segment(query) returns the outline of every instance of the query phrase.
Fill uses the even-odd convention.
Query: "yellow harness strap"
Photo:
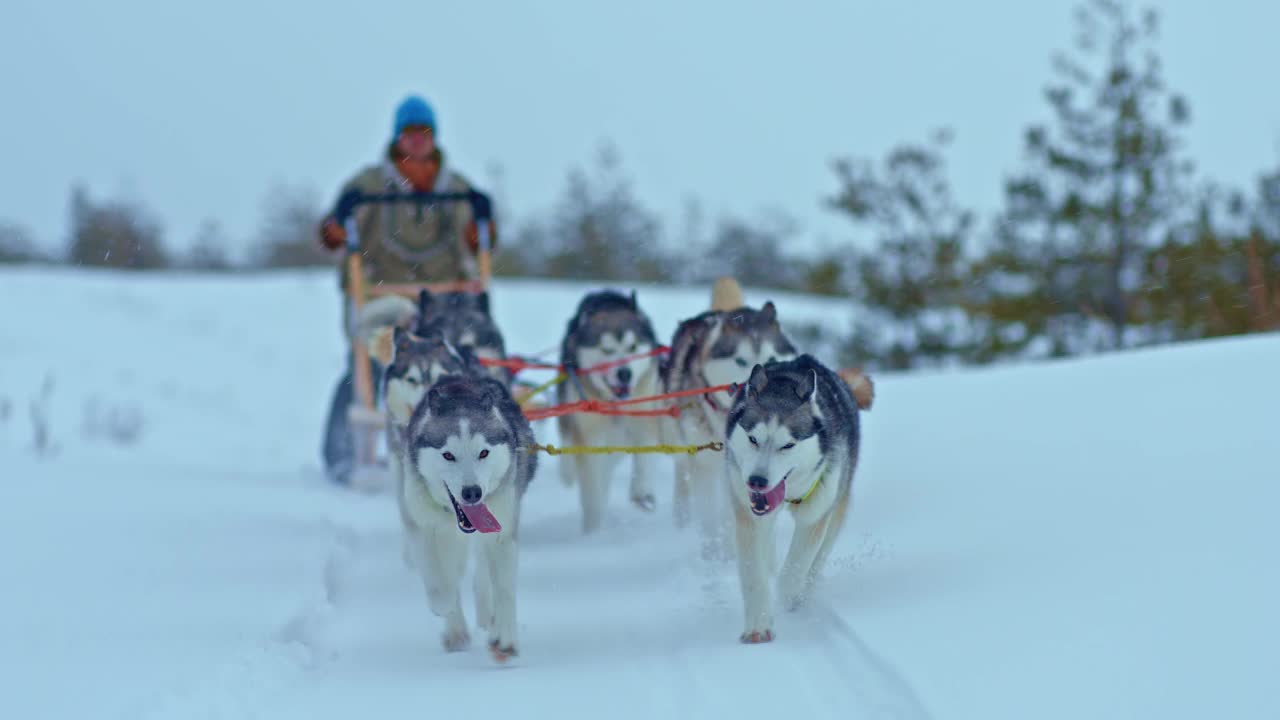
[[[803,503],[808,500],[817,489],[824,481],[827,473],[826,473],[825,469],[818,477],[806,493],[797,500],[787,499],[786,502],[793,505],[798,505]]]
[[[520,403],[520,407],[525,407],[536,398],[536,396],[566,380],[568,376],[564,373],[560,373],[550,380],[530,390]]]

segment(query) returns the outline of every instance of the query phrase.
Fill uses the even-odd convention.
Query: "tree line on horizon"
[[[946,152],[953,139],[945,126],[930,137],[905,141],[878,158],[836,157],[830,163],[836,189],[821,202],[869,241],[805,253],[798,224],[783,213],[721,218],[710,228],[695,201],[672,226],[640,200],[613,145],[605,144],[589,168],[573,167],[554,207],[510,225],[499,216],[500,248],[494,260],[497,276],[692,284],[731,274],[745,285],[847,298],[856,304],[854,325],[837,343],[842,362],[874,369],[904,369],[1041,357],[1062,357],[1184,340],[1280,330],[1280,168],[1261,169],[1253,188],[1232,188],[1198,175],[1181,137],[1192,117],[1190,101],[1166,85],[1157,45],[1159,13],[1112,0],[1090,0],[1076,10],[1076,43],[1070,51],[1054,53],[1044,96],[1053,120],[1027,126],[1021,136],[1022,167],[1003,182],[1001,207],[985,217],[955,200],[947,175]],[[153,214],[137,200],[96,200],[82,184],[72,188],[69,206],[70,233],[60,254],[42,253],[22,225],[0,219],[0,263],[39,262],[152,270],[222,271],[335,265],[337,259],[317,246],[316,228],[325,209],[316,191],[280,183],[266,192],[250,258],[231,259],[227,234],[215,219],[204,221],[184,253],[173,252]],[[715,266],[696,260],[716,256]]]

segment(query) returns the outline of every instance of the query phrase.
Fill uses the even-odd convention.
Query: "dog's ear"
[[[817,383],[817,374],[816,370],[812,370],[802,377],[796,388],[796,393],[802,401],[808,402],[812,400]]]
[[[747,384],[748,396],[755,397],[764,390],[767,385],[768,381],[767,373],[762,365],[756,364],[753,368]]]
[[[777,325],[777,312],[774,303],[771,301],[766,301],[761,311],[765,321],[771,325]]]
[[[432,303],[433,297],[429,290],[423,288],[420,292],[418,300],[418,309],[420,317],[425,317],[428,309]]]
[[[393,332],[393,339],[396,351],[403,351],[409,349],[412,342],[412,338],[407,330],[401,327],[395,326]]]
[[[480,292],[476,299],[476,306],[485,315],[490,315],[490,297],[487,290]]]
[[[631,292],[630,299],[631,309],[638,312],[638,302],[637,291],[633,289]]]

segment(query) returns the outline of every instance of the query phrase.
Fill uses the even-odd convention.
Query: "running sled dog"
[[[590,293],[582,299],[569,322],[561,344],[561,363],[569,377],[557,386],[557,403],[567,403],[583,400],[613,401],[658,394],[658,362],[652,354],[658,345],[649,317],[640,309],[635,292],[627,295],[609,289]],[[658,417],[610,416],[591,413],[577,413],[558,417],[559,434],[563,444],[583,446],[623,445],[650,445],[658,443],[660,432]],[[572,455],[560,459],[561,477],[566,485],[578,484],[584,533],[592,533],[602,527],[607,507],[610,479],[619,462],[617,455]],[[652,511],[656,505],[654,488],[664,460],[653,454],[635,454],[629,499],[642,510]],[[603,371],[579,374],[575,371],[626,359],[633,359]],[[661,407],[656,403],[643,403],[630,406],[636,410]]]
[[[452,374],[437,379],[416,407],[404,434],[405,475],[402,518],[419,551],[414,563],[421,572],[432,613],[445,618],[444,647],[453,652],[469,646],[470,638],[460,599],[460,584],[472,549],[479,556],[475,574],[476,613],[478,626],[488,631],[488,646],[495,659],[503,661],[518,654],[516,607],[517,548],[520,504],[537,468],[533,432],[523,413],[502,382],[486,375]]]
[[[849,386],[840,376],[806,353],[792,360],[754,366],[745,385],[737,391],[728,413],[725,470],[735,523],[740,581],[744,607],[743,643],[759,643],[773,640],[773,608],[770,580],[773,573],[775,529],[780,508],[786,507],[792,513],[796,528],[778,578],[778,594],[784,608],[795,609],[802,604],[825,563],[845,521],[849,506],[860,444],[859,407]]]
[[[721,278],[714,287],[712,309],[680,322],[673,336],[671,351],[660,367],[663,393],[695,390],[745,382],[753,366],[796,357],[797,349],[781,328],[774,303],[766,301],[759,309],[745,306],[739,286],[730,278]],[[729,523],[722,490],[724,456],[720,453],[699,453],[692,456],[675,456],[676,475],[673,507],[676,525],[683,528],[695,517],[707,552],[728,542]],[[697,445],[724,440],[727,417],[733,396],[731,389],[688,398],[677,417],[663,419],[664,435],[674,444]]]
[[[489,649],[500,662],[517,654],[515,594],[519,505],[536,469],[532,430],[503,379],[493,378],[469,345],[454,346],[436,318],[389,303],[380,309],[375,305],[364,319],[366,327],[383,326],[368,335],[372,355],[385,365],[383,388],[389,457],[396,482],[396,493],[404,535],[406,563],[421,573],[432,612],[445,618],[444,647],[451,652],[465,649],[471,642],[460,599],[460,583],[469,555],[476,554],[479,562],[474,574],[477,623],[489,632]],[[466,317],[467,311],[449,313],[453,318]]]

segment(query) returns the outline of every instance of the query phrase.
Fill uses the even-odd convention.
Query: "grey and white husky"
[[[517,654],[516,589],[517,543],[521,500],[536,471],[533,433],[519,406],[501,382],[485,375],[457,374],[438,378],[415,408],[404,435],[406,479],[403,491],[404,518],[418,549],[417,565],[422,575],[432,613],[445,618],[444,648],[452,652],[469,646],[470,638],[460,599],[460,585],[472,547],[478,552],[475,585],[477,624],[488,630],[490,651],[501,661]]]
[[[778,578],[778,594],[785,608],[796,609],[804,600],[826,560],[847,516],[860,442],[859,409],[849,387],[837,374],[806,353],[791,361],[754,366],[746,384],[739,389],[729,410],[725,451],[727,485],[735,518],[739,572],[745,612],[743,643],[768,642],[774,638],[770,583],[774,562],[774,537],[779,507],[789,507],[795,522],[795,532]]]
[[[374,347],[387,345],[391,327],[402,327],[423,338],[438,337],[459,349],[469,349],[477,358],[492,359],[507,359],[505,339],[491,313],[488,293],[466,293],[460,292],[438,293],[421,290],[417,302],[401,296],[384,296],[367,302],[359,315],[357,328],[361,335]],[[509,370],[497,366],[485,368],[487,373],[509,386],[513,376]]]
[[[455,347],[470,349],[477,357],[491,360],[506,359],[507,355],[504,337],[491,313],[488,293],[445,293],[433,294],[423,289],[419,297],[416,333],[426,337],[438,335]],[[495,366],[487,369],[488,373],[509,387],[513,378],[513,373],[507,369]]]
[[[561,363],[571,377],[557,386],[557,399],[561,404],[582,400],[607,401],[655,395],[658,389],[658,361],[651,353],[658,345],[652,323],[639,306],[634,290],[629,296],[609,289],[586,294],[569,322],[561,347]],[[565,445],[656,445],[660,435],[659,418],[581,413],[558,417],[559,435]],[[620,459],[615,455],[574,455],[561,458],[561,477],[568,486],[576,482],[579,488],[584,532],[590,533],[601,527],[606,513],[610,478]],[[651,454],[635,454],[630,490],[631,501],[643,510],[652,511],[656,505],[654,489],[663,459]],[[636,358],[607,370],[574,376],[576,371],[630,357]],[[633,409],[654,409],[654,403],[632,405]]]
[[[374,343],[370,353],[386,368],[382,377],[382,385],[388,464],[391,472],[405,536],[404,558],[407,564],[414,565],[416,556],[411,524],[406,513],[404,489],[405,485],[405,433],[414,411],[432,385],[443,376],[451,374],[483,375],[485,371],[474,354],[466,348],[456,348],[437,336],[422,338],[396,325],[389,343]]]
[[[745,382],[755,365],[795,358],[797,351],[780,326],[775,305],[767,301],[759,310],[740,305],[740,295],[730,308],[704,312],[679,324],[671,342],[671,352],[662,364],[661,373],[663,392],[684,391]],[[684,528],[694,514],[707,551],[728,543],[728,522],[722,490],[724,455],[706,452],[675,457],[676,476],[674,506],[676,524]],[[723,440],[732,393],[728,390],[690,398],[683,403],[683,410],[676,419],[663,419],[663,430],[673,443],[698,445]]]

